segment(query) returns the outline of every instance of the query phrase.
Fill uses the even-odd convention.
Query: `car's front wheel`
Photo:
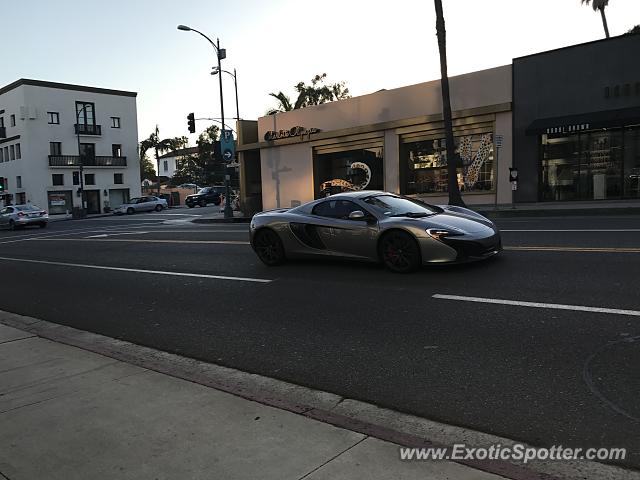
[[[204,199],[199,202],[200,207],[206,207],[207,205],[206,199],[205,201]]]
[[[187,207],[189,208],[193,208],[196,206],[193,204],[187,204]]]
[[[408,233],[400,231],[393,231],[388,233],[381,239],[380,246],[380,254],[382,262],[389,270],[399,273],[408,273],[417,270],[420,266],[422,261],[419,247],[413,236]]]
[[[126,211],[126,213],[130,215],[135,213],[135,209],[132,207],[128,207]]]
[[[47,227],[47,223],[45,222],[41,222],[39,225],[40,228],[45,228]]]
[[[159,212],[163,210],[163,206],[159,204],[155,207],[156,212]]]
[[[284,248],[281,240],[277,234],[273,230],[267,229],[262,229],[255,234],[253,245],[256,253],[262,262],[269,266],[275,266],[284,263],[286,258]]]
[[[10,229],[12,231],[17,229],[15,222],[12,220],[10,220],[9,223],[9,231]]]

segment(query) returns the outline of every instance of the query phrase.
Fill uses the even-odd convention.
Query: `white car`
[[[152,196],[144,196],[142,197],[136,197],[131,199],[127,202],[114,209],[113,214],[131,214],[146,211],[161,211],[168,208],[167,200]]]

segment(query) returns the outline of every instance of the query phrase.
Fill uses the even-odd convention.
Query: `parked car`
[[[358,191],[337,194],[290,209],[277,209],[256,214],[252,219],[250,227],[251,244],[260,259],[267,265],[278,265],[289,259],[301,257],[342,257],[383,263],[390,270],[401,273],[413,271],[426,264],[458,263],[490,258],[502,250],[499,230],[490,220],[469,209],[450,205],[435,206],[392,193],[371,191]]]
[[[31,225],[37,225],[41,228],[46,228],[48,221],[48,215],[46,211],[34,205],[28,205],[24,204],[20,205],[7,206],[0,210],[0,228],[8,228],[11,230]]]
[[[222,200],[222,196],[225,192],[225,186],[214,186],[210,187],[205,187],[200,189],[197,193],[186,196],[185,203],[190,209],[197,205],[204,207],[212,203],[217,206],[221,204]]]
[[[161,211],[168,208],[167,200],[152,196],[144,196],[142,197],[136,197],[131,199],[127,202],[114,209],[113,214],[131,214],[144,211]]]

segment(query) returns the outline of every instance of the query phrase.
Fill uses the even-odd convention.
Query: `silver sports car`
[[[380,262],[394,272],[408,272],[418,269],[421,265],[463,262],[484,259],[495,255],[502,250],[499,231],[491,221],[477,213],[465,208],[453,206],[432,206],[415,199],[378,191],[357,191],[337,194],[290,209],[278,209],[258,213],[252,219],[250,228],[251,244],[260,259],[267,265],[279,265],[287,259],[318,256],[341,257]]]

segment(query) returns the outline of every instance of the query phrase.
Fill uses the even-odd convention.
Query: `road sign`
[[[503,144],[503,135],[496,135],[494,136],[496,147],[500,148]]]
[[[235,155],[235,143],[232,131],[230,130],[223,129],[221,134],[220,145],[223,158],[226,162],[231,162]]]

